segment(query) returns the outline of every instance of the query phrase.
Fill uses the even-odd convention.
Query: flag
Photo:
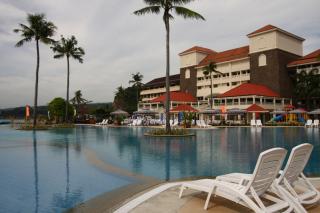
[[[28,105],[26,105],[26,118],[29,118],[30,116],[30,106]]]

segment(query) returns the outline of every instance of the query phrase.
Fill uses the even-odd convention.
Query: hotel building
[[[270,111],[283,108],[284,106],[292,103],[293,87],[290,73],[304,69],[308,69],[319,68],[320,64],[317,58],[320,53],[320,50],[314,52],[303,57],[303,38],[279,28],[271,25],[267,25],[247,35],[249,41],[249,45],[220,52],[203,47],[195,46],[180,53],[180,74],[174,75],[170,77],[171,104],[171,108],[181,104],[188,104],[200,111],[208,107],[211,87],[213,90],[214,104],[213,108],[218,109],[223,105],[228,109],[235,108],[246,109],[253,104],[258,105],[264,109]],[[157,110],[163,113],[163,96],[165,92],[165,78],[157,78],[145,84],[143,89],[140,94],[141,100],[139,104],[140,109],[145,107]],[[216,63],[218,71],[223,74],[213,74],[213,78],[212,85],[210,85],[210,77],[203,74],[204,68],[211,62]],[[178,98],[180,96],[189,98],[184,99]]]

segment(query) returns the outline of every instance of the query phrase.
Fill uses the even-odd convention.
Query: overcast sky
[[[165,72],[165,31],[161,16],[151,15],[136,17],[132,12],[145,6],[141,0],[9,0],[0,0],[0,108],[28,105],[33,105],[36,59],[35,42],[28,43],[20,48],[14,48],[15,43],[20,39],[18,34],[14,34],[12,30],[18,27],[18,23],[26,23],[26,13],[45,13],[48,20],[52,21],[58,28],[55,40],[62,35],[66,36],[75,35],[81,47],[85,49],[86,53],[83,65],[71,60],[71,81],[70,86],[71,98],[76,90],[81,90],[85,98],[97,102],[105,102],[112,101],[117,86],[127,86],[132,73],[140,72],[144,75],[144,83],[156,77],[162,77]],[[320,48],[320,25],[319,0],[271,0],[267,1],[247,0],[198,0],[188,6],[204,16],[206,21],[200,21],[184,20],[178,17],[172,22],[171,59],[171,73],[176,75],[179,71],[179,62],[178,53],[195,45],[206,47],[217,51],[221,51],[242,46],[248,44],[247,34],[267,24],[272,24],[306,39],[304,43],[304,54]],[[55,97],[65,97],[66,89],[66,59],[53,59],[53,55],[49,47],[41,44],[40,49],[39,105],[46,104]]]

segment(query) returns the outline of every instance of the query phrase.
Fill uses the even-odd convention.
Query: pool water
[[[59,129],[35,132],[14,130],[7,126],[0,126],[0,212],[62,212],[69,208],[103,193],[129,184],[141,182],[152,178],[162,180],[173,180],[183,178],[206,176],[214,176],[232,172],[252,172],[260,152],[273,147],[283,147],[289,150],[296,145],[307,142],[314,145],[314,150],[304,172],[308,175],[320,175],[320,150],[319,129],[293,128],[224,128],[209,130],[191,130],[196,133],[196,137],[184,138],[154,138],[142,136],[147,128],[117,128],[78,126],[74,129]]]

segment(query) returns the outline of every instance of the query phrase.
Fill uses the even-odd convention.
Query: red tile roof
[[[205,66],[209,64],[209,63],[213,61],[216,63],[217,63],[234,60],[248,57],[249,53],[249,46],[244,46],[238,48],[232,49],[217,53],[208,55],[208,56],[201,61],[198,66]]]
[[[293,61],[288,64],[288,67],[290,67],[294,66],[307,64],[320,63],[320,58],[319,60],[320,54],[320,49],[317,50],[305,56],[300,58],[300,59]]]
[[[248,36],[249,36],[260,33],[272,30],[279,29],[279,28],[269,24],[270,25],[263,26],[265,27],[260,28],[257,30],[247,35]]]
[[[199,112],[197,111],[199,110],[195,109],[189,105],[183,104],[184,105],[180,105],[170,110],[170,112]]]
[[[254,84],[250,83],[244,83],[218,96],[219,98],[228,97],[246,96],[251,95],[263,96],[270,97],[280,97],[280,95],[267,87],[263,85]]]
[[[251,112],[267,112],[269,111],[260,106],[256,104],[252,104],[251,106],[246,109],[246,111]]]
[[[276,30],[286,34],[292,37],[294,37],[299,40],[303,41],[306,40],[298,36],[284,30],[280,28],[269,24],[270,25],[267,25],[254,31],[254,32],[248,34],[247,36],[250,37],[257,34],[265,32],[272,31]]]
[[[198,46],[195,46],[191,48],[184,51],[178,54],[181,55],[179,56],[186,54],[186,53],[197,52],[208,54],[216,53],[216,52],[210,49]]]
[[[143,87],[145,89],[156,87],[164,87],[165,85],[165,81],[166,77],[162,77],[160,78],[156,78],[152,80],[147,83],[144,84]],[[170,75],[169,77],[170,85],[179,85],[180,83],[180,74],[175,74],[177,75]]]
[[[170,92],[170,100],[176,102],[197,102],[196,98],[193,97],[190,93],[182,92]],[[164,102],[166,99],[166,94],[164,94],[160,96],[150,101],[153,102]]]

